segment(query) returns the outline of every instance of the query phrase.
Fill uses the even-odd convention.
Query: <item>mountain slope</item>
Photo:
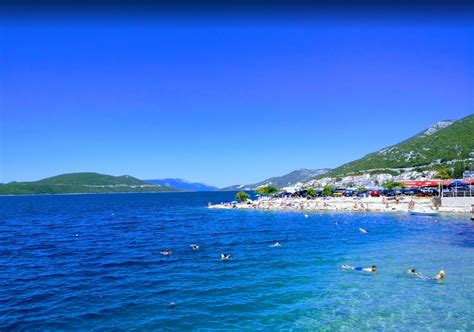
[[[90,172],[72,173],[55,176],[37,181],[29,182],[13,182],[5,184],[0,184],[0,194],[52,194],[75,193],[102,193],[125,192],[148,192],[171,191],[177,190],[166,186],[150,184],[130,176],[113,176]]]
[[[368,170],[390,168],[401,168],[421,166],[454,160],[465,160],[474,157],[474,115],[470,115],[457,121],[442,121],[418,134],[398,144],[383,149],[374,153],[369,154],[362,158],[345,164],[333,170],[324,176],[337,176],[356,173]]]
[[[327,173],[331,169],[318,169],[314,170],[306,169],[300,169],[278,177],[273,177],[262,181],[257,183],[245,185],[236,185],[220,189],[225,191],[244,190],[254,190],[260,186],[271,185],[281,188],[294,185],[299,182],[305,182],[317,176]]]
[[[153,184],[157,184],[174,188],[181,190],[190,191],[214,191],[219,189],[216,187],[207,185],[203,183],[194,182],[190,182],[186,180],[177,178],[165,178],[167,179],[144,180],[145,182]]]

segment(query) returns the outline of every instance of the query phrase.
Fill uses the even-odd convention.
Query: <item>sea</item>
[[[220,210],[206,208],[209,202],[217,203],[235,198],[235,192],[12,196],[0,197],[0,331],[7,331],[236,331],[249,330],[316,331],[452,331],[474,331],[474,223],[466,216],[423,217],[400,213],[327,213],[292,211]],[[365,267],[377,265],[377,273],[341,269],[343,264]],[[447,273],[442,283],[432,279],[441,269]],[[414,267],[423,277],[416,277],[405,272]],[[222,252],[231,255],[228,261],[221,261]],[[173,252],[165,257],[159,253],[167,249]],[[192,250],[191,244],[199,245],[199,250]],[[277,240],[282,247],[271,247]]]

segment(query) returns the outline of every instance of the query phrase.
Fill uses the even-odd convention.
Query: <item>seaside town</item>
[[[404,212],[421,215],[437,215],[441,213],[474,213],[474,171],[464,171],[462,179],[433,179],[435,172],[421,172],[411,171],[398,176],[394,176],[390,174],[378,174],[374,175],[366,174],[335,179],[329,177],[297,184],[293,186],[279,189],[271,185],[262,186],[256,190],[255,199],[250,199],[250,195],[244,192],[237,193],[235,201],[222,202],[218,204],[209,203],[209,209],[241,209],[331,211],[363,211],[386,212]],[[407,180],[416,176],[417,180]]]

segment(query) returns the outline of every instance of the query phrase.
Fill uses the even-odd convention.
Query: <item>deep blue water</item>
[[[251,330],[273,329],[286,330],[474,330],[474,225],[466,219],[447,217],[418,217],[401,214],[310,213],[306,219],[303,212],[212,210],[206,208],[208,201],[217,202],[233,198],[234,193],[174,193],[0,197],[0,330],[207,330],[218,329]],[[412,266],[427,276],[433,276],[442,268],[448,273],[445,283],[413,278],[404,272]],[[342,263],[365,266],[376,264],[380,270],[373,274],[340,269]],[[226,262],[220,261],[221,252],[231,253],[233,260]],[[174,251],[169,258],[158,253],[167,247]],[[282,243],[281,249],[269,247],[276,239]],[[191,251],[191,243],[200,244],[201,250]],[[358,227],[369,228],[369,234],[359,232]],[[174,309],[167,306],[170,302],[176,302]]]

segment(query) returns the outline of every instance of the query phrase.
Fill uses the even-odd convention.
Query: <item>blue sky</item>
[[[207,20],[196,21],[111,21],[105,24],[92,21],[32,22],[10,22],[2,27],[0,39],[3,48],[0,57],[1,83],[1,182],[34,180],[66,172],[93,171],[115,175],[127,174],[141,178],[179,177],[220,186],[253,182],[301,168],[335,167],[381,148],[399,142],[442,119],[458,119],[474,112],[474,29],[465,22],[403,22],[378,20],[354,21],[331,19],[293,21],[263,20]]]

